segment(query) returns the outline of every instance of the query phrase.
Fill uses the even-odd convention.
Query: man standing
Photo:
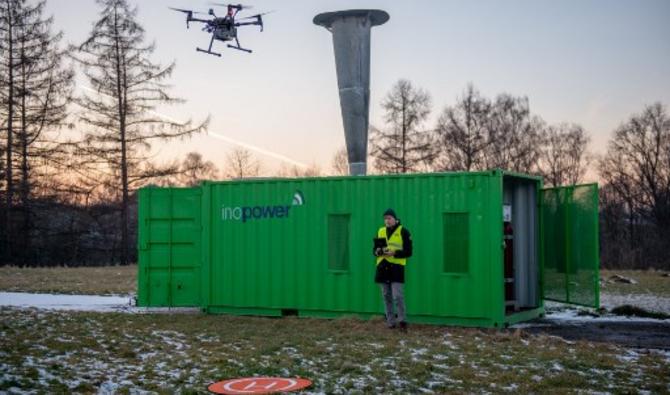
[[[385,239],[386,247],[373,246],[373,252],[376,257],[376,269],[375,282],[380,284],[384,301],[387,326],[392,329],[396,327],[396,322],[404,333],[407,329],[405,305],[403,292],[404,278],[404,271],[407,259],[412,256],[412,239],[409,231],[401,225],[393,209],[389,209],[384,212],[384,226],[379,229],[377,235],[377,239]],[[394,312],[394,301],[397,314],[397,321]]]

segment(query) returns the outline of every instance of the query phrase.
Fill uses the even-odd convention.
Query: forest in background
[[[348,174],[347,157],[343,147],[334,155],[330,168],[285,166],[271,174],[249,150],[239,148],[229,152],[224,168],[219,168],[195,151],[168,163],[158,163],[151,155],[151,147],[205,132],[210,119],[175,122],[155,113],[159,106],[178,105],[184,100],[171,94],[169,82],[176,64],[162,65],[151,60],[155,45],[147,42],[136,12],[125,0],[99,0],[100,14],[85,42],[66,46],[52,19],[44,14],[45,1],[0,0],[0,265],[39,266],[128,264],[136,262],[137,190],[144,186],[191,186],[203,180],[240,179],[259,176],[298,177]],[[438,109],[437,123],[428,122],[435,108],[428,90],[415,86],[410,79],[399,79],[382,100],[383,124],[370,126],[369,157],[371,173],[383,174],[501,169],[542,176],[547,187],[582,183],[587,173],[595,175],[600,185],[600,230],[601,266],[611,268],[647,268],[670,269],[670,256],[663,248],[670,243],[670,120],[665,103],[641,103],[639,113],[623,115],[621,124],[612,132],[604,155],[591,153],[589,132],[576,123],[549,124],[531,110],[528,98],[502,92],[494,97],[485,97],[470,83],[455,101]],[[75,74],[81,74],[89,87],[84,93],[75,90]]]

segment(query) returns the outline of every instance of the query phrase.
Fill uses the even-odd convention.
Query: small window
[[[350,243],[349,244],[350,234],[350,214],[332,214],[328,216],[328,264],[329,270],[346,271],[349,269]]]
[[[447,273],[467,273],[469,269],[469,213],[443,213],[443,271]]]

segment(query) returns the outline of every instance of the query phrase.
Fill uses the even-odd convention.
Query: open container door
[[[597,308],[599,307],[599,248],[598,225],[598,184],[584,184],[571,186],[543,189],[540,196],[541,216],[541,242],[543,266],[543,299]]]

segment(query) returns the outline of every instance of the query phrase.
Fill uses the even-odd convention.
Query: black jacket
[[[404,266],[391,263],[384,259],[377,265],[375,277],[375,282],[380,283],[389,283],[393,282],[404,283]],[[403,240],[403,249],[395,252],[393,257],[400,258],[408,258],[412,256],[412,241],[410,232],[403,226],[401,230],[401,236]],[[388,239],[396,231],[400,224],[394,226],[386,229]],[[373,244],[373,255],[377,256],[375,249]]]

